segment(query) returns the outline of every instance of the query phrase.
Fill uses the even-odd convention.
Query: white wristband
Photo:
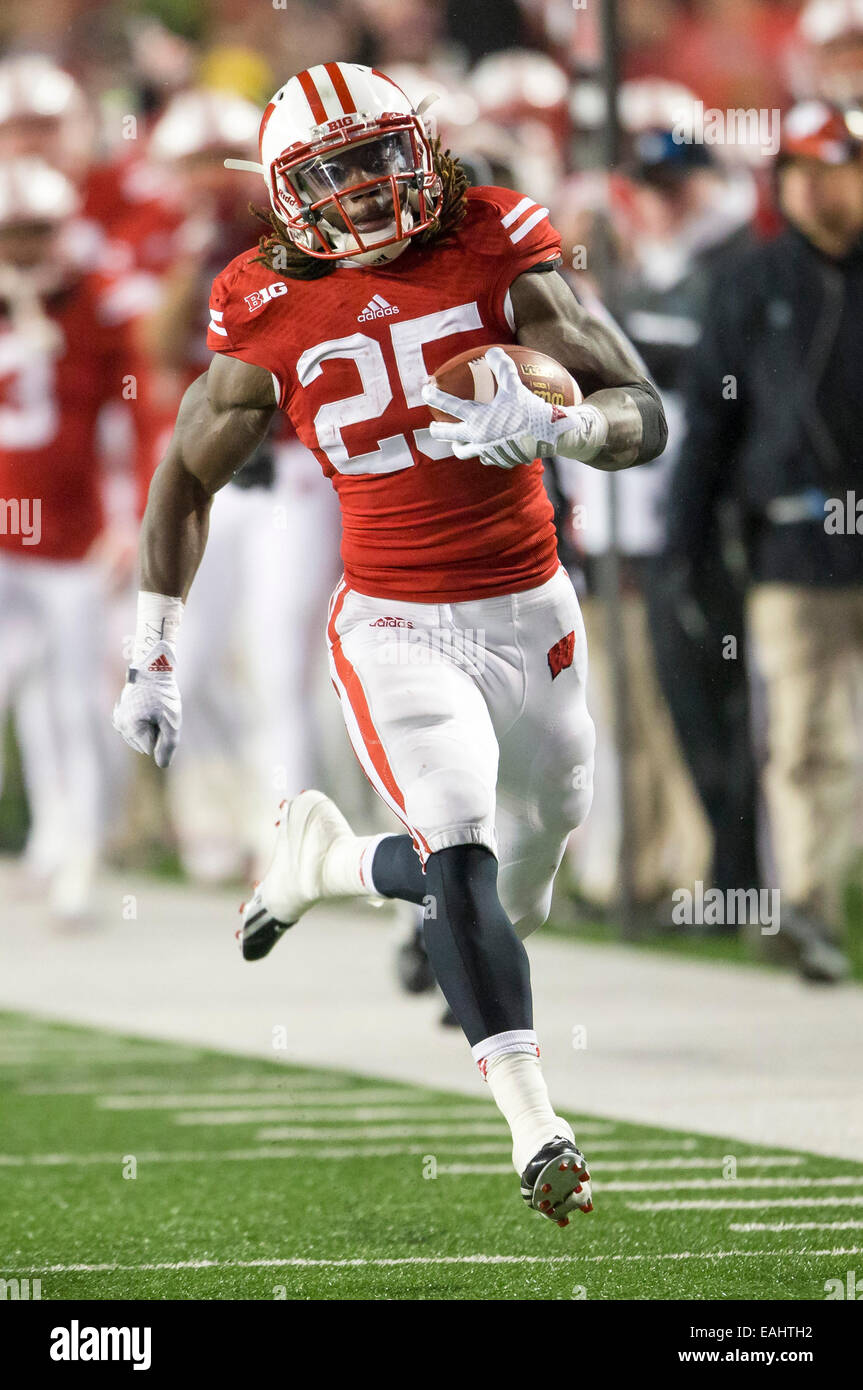
[[[176,642],[184,607],[183,601],[178,597],[173,597],[140,590],[138,595],[136,631],[132,665],[136,666],[158,641]]]
[[[594,406],[583,404],[565,408],[565,413],[576,422],[576,428],[561,433],[554,443],[553,449],[555,453],[589,463],[601,452],[607,441],[609,430],[608,420],[603,411]]]

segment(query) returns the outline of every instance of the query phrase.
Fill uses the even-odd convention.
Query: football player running
[[[591,1210],[589,1174],[568,1122],[555,1114],[542,1076],[524,938],[545,920],[567,836],[587,815],[592,793],[594,730],[585,702],[587,650],[574,588],[556,558],[555,534],[538,458],[556,452],[611,470],[649,461],[664,448],[666,429],[660,400],[622,339],[583,311],[558,273],[560,241],[543,206],[502,188],[468,188],[457,161],[443,152],[401,89],[371,68],[333,61],[298,74],[277,93],[263,115],[259,151],[272,209],[271,234],[228,266],[212,287],[209,369],[186,391],[170,447],[152,482],[141,539],[141,587],[135,655],[113,721],[128,743],[166,767],[180,739],[181,700],[175,671],[183,605],[204,550],[211,501],[261,440],[276,409],[284,410],[336,489],[342,509],[344,576],[331,598],[327,628],[332,678],[356,755],[378,793],[407,827],[404,835],[356,836],[331,799],[309,790],[284,804],[273,863],[243,911],[242,954],[258,960],[314,903],[352,896],[399,898],[425,906],[425,939],[433,970],[513,1135],[513,1160],[527,1204],[564,1226],[572,1209]],[[459,352],[516,342],[557,358],[579,383],[585,401],[562,410],[523,387],[513,362],[501,351],[488,352],[498,389],[489,403],[468,402],[443,393],[429,376]],[[430,405],[457,419],[431,423]]]

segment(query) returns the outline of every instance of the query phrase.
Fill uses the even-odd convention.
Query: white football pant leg
[[[375,599],[353,593],[341,583],[333,596],[328,627],[332,678],[338,692],[348,732],[362,767],[384,802],[410,830],[421,857],[450,846],[476,842],[495,851],[494,819],[498,750],[488,706],[472,672],[470,658],[457,650],[447,606]]]

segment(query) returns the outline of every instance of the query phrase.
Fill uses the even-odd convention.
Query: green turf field
[[[570,1116],[591,1164],[596,1211],[561,1230],[524,1208],[509,1161],[506,1129],[491,1102],[327,1071],[312,1071],[1,1014],[0,1278],[41,1280],[41,1297],[115,1299],[507,1299],[824,1298],[824,1281],[863,1267],[863,1166],[587,1116]]]

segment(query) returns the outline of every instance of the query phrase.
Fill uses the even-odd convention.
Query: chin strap
[[[325,227],[327,237],[334,251],[354,263],[361,265],[370,265],[381,264],[395,259],[406,248],[408,237],[385,246],[375,247],[373,243],[366,251],[355,252],[352,248],[356,246],[356,240],[352,233],[334,227],[323,218],[322,223]],[[402,212],[402,226],[407,231],[411,230],[414,220],[413,212],[408,206]],[[390,225],[374,235],[385,241],[395,230],[395,221]]]

